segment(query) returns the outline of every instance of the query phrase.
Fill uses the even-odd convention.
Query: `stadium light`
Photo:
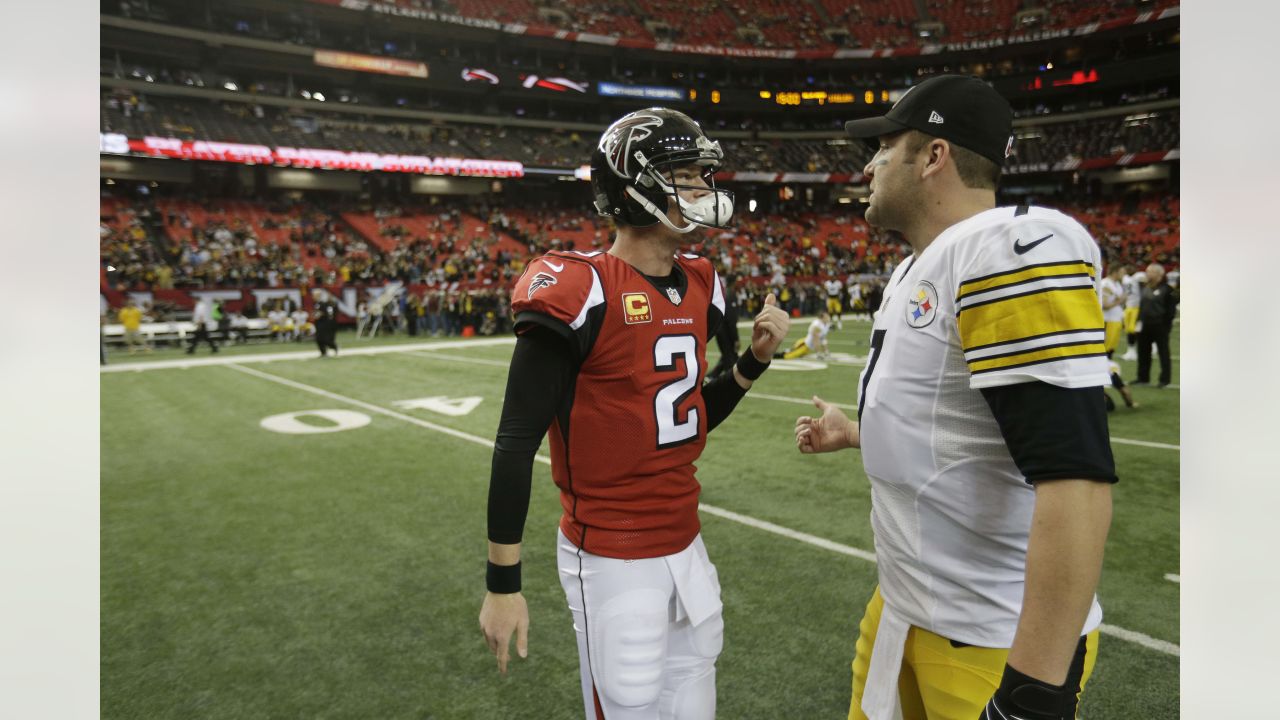
[[[754,198],[749,200],[748,207],[748,211],[754,213],[757,207],[757,202]]]

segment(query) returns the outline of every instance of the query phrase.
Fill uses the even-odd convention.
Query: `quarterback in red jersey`
[[[545,434],[551,433],[552,470],[564,510],[557,534],[559,572],[577,632],[584,707],[588,720],[702,720],[715,715],[715,667],[723,635],[719,582],[701,539],[697,509],[700,490],[693,464],[704,448],[707,433],[722,422],[765,369],[790,325],[772,295],[754,322],[750,352],[743,353],[733,371],[705,384],[706,346],[725,316],[724,286],[709,259],[677,252],[682,235],[702,227],[726,227],[733,210],[731,194],[713,184],[723,153],[688,116],[670,109],[652,108],[625,115],[605,131],[592,158],[592,184],[599,212],[616,220],[617,236],[606,252],[551,252],[531,262],[513,290],[511,306],[518,336],[494,451],[489,494],[487,591],[479,619],[487,642],[505,673],[512,634],[521,658],[527,655],[528,610],[520,590],[520,549],[529,499],[533,459]]]

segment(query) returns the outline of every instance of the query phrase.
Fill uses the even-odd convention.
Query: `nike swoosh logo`
[[[1021,244],[1020,239],[1015,239],[1014,249],[1015,253],[1020,255],[1024,254],[1043,242],[1053,237],[1053,233],[1026,244]]]
[[[544,260],[544,264],[550,268],[557,273],[561,272],[564,268],[563,264],[558,265],[549,261]]]

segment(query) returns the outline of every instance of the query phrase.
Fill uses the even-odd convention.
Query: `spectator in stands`
[[[192,319],[195,329],[185,354],[194,354],[196,348],[201,341],[207,342],[211,349],[211,353],[217,353],[219,349],[209,333],[209,325],[214,322],[212,315],[212,300],[206,296],[198,299],[193,312]]]
[[[1143,290],[1139,312],[1138,351],[1138,370],[1135,385],[1150,385],[1151,347],[1155,344],[1160,360],[1159,387],[1164,388],[1171,384],[1172,374],[1170,344],[1170,335],[1178,301],[1178,294],[1167,282],[1164,268],[1158,264],[1153,263],[1146,268],[1147,283]]]

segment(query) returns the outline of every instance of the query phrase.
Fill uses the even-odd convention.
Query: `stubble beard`
[[[893,188],[880,188],[874,193],[882,196],[873,200],[864,217],[869,224],[879,230],[895,232],[901,234],[905,232],[908,216],[914,207],[918,211],[920,207],[914,187],[901,185]]]

